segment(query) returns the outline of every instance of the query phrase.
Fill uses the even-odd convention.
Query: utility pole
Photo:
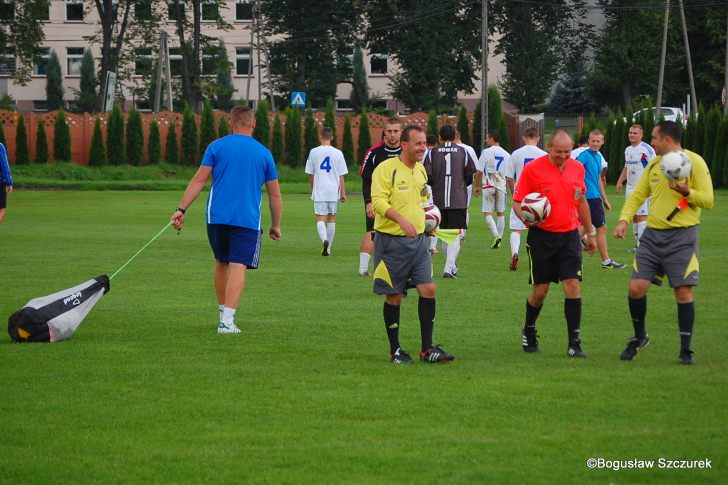
[[[666,59],[666,52],[669,16],[670,0],[666,0],[665,5],[665,9],[663,33],[663,37],[660,68],[659,76],[657,97],[655,110],[652,114],[656,121],[659,119],[661,106],[664,76],[665,63]]]
[[[488,128],[488,65],[488,0],[482,0],[482,16],[481,39],[481,128],[481,133],[474,133],[474,139],[484,139],[484,134]],[[482,143],[479,149],[483,149]]]
[[[270,54],[265,33],[263,33],[262,37],[263,47],[264,52],[265,50],[266,62],[266,68],[268,80],[268,86],[270,98],[271,107],[271,111],[274,112],[276,111],[273,88],[270,64]],[[260,0],[256,0],[255,2],[258,14],[258,35],[260,35],[260,24],[262,20],[262,15],[260,15]],[[259,73],[260,71],[260,62],[259,64]]]
[[[173,111],[173,104],[169,55],[167,40],[167,33],[164,31],[160,31],[160,42],[158,59],[157,64],[156,80],[154,104],[153,108],[154,112],[159,112],[162,100],[162,81],[164,78],[165,86],[165,93],[169,104],[167,109]]]
[[[681,18],[682,28],[686,57],[689,80],[689,84],[691,97],[691,113],[697,113],[697,101],[691,60],[691,56],[686,23],[685,13],[684,11],[683,0],[678,0]]]

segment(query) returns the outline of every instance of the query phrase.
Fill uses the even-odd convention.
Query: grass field
[[[356,276],[363,207],[358,195],[341,207],[332,257],[322,259],[307,195],[285,195],[282,242],[264,241],[260,270],[252,271],[237,319],[244,332],[239,337],[215,334],[217,311],[212,284],[212,261],[205,234],[201,199],[189,210],[188,224],[179,236],[170,230],[112,281],[112,291],[102,299],[71,340],[56,344],[12,344],[8,336],[0,337],[0,482],[47,483],[198,483],[504,483],[726,483],[728,476],[726,399],[728,395],[728,329],[725,318],[728,277],[725,250],[728,192],[719,192],[715,210],[704,213],[701,240],[702,269],[694,344],[698,366],[678,365],[679,340],[674,299],[669,289],[654,288],[649,297],[648,328],[653,342],[632,364],[618,361],[631,329],[626,301],[628,271],[601,270],[597,257],[585,259],[583,345],[590,358],[580,362],[567,358],[562,292],[554,287],[539,320],[542,353],[528,356],[520,349],[527,271],[508,272],[508,249],[489,250],[477,199],[459,263],[461,279],[441,281],[442,255],[434,257],[439,299],[434,339],[458,358],[452,365],[395,367],[387,363],[388,347],[381,317],[382,300],[371,293],[371,280]],[[8,216],[0,228],[0,314],[8,316],[30,299],[69,287],[102,273],[110,274],[166,224],[181,192],[16,192],[11,194]],[[711,459],[712,470],[590,470],[585,463],[591,457],[612,460]],[[420,345],[415,296],[403,305],[401,337],[404,347],[415,353]],[[609,240],[613,258],[625,261],[631,241]]]

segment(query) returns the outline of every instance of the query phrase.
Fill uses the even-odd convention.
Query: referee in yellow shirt
[[[451,362],[455,358],[439,346],[432,345],[432,337],[436,306],[435,302],[436,288],[432,276],[432,263],[429,251],[429,238],[424,234],[425,220],[423,204],[427,199],[427,174],[421,162],[426,150],[426,135],[419,126],[409,125],[402,131],[400,140],[402,151],[398,157],[381,162],[375,169],[372,176],[372,207],[375,213],[374,228],[376,232],[374,258],[374,292],[385,296],[383,312],[385,325],[390,344],[390,361],[394,364],[409,364],[414,362],[407,352],[402,349],[399,342],[400,308],[403,293],[410,283],[416,287],[419,295],[418,312],[420,322],[422,343],[420,360],[429,363]]]
[[[649,343],[649,337],[645,329],[645,319],[647,307],[646,295],[652,283],[660,285],[665,275],[674,291],[677,304],[681,346],[679,358],[682,364],[696,364],[690,345],[695,317],[695,309],[692,290],[699,282],[699,262],[698,227],[700,223],[701,209],[710,209],[714,206],[713,187],[708,167],[702,157],[681,147],[682,128],[674,121],[660,121],[652,132],[652,144],[658,156],[650,161],[633,192],[625,204],[614,232],[615,238],[624,239],[628,224],[647,197],[651,197],[650,209],[645,230],[636,253],[629,289],[629,308],[635,332],[621,356],[621,360],[630,361],[637,355],[638,351]],[[668,181],[660,170],[662,155],[674,150],[683,151],[691,161],[691,174],[685,181]],[[684,197],[687,201],[687,206],[668,219],[679,205]]]

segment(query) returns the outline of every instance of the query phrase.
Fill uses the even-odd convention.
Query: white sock
[[[446,257],[446,261],[447,261],[447,257],[449,245],[446,242],[442,241],[441,244],[442,254]],[[445,270],[447,273],[447,264],[446,262]]]
[[[641,221],[635,224],[635,225],[637,229],[636,232],[636,236],[637,246],[639,246],[639,242],[647,225],[647,221]]]
[[[318,235],[322,243],[327,240],[327,232],[326,223],[323,221],[318,221],[317,224],[316,223]]]
[[[360,254],[359,273],[362,274],[368,271],[369,262],[371,258],[371,255],[365,252],[360,252]]]
[[[222,321],[224,305],[222,304],[220,304],[218,305],[219,309],[219,322],[221,322]]]
[[[612,262],[611,258],[609,258],[605,260],[602,260],[602,264],[605,265],[610,264]]]
[[[485,216],[485,218],[487,226],[491,233],[494,237],[498,237],[499,233],[494,219],[491,214],[490,215]]]
[[[326,228],[326,237],[329,243],[329,252],[331,251],[331,247],[334,239],[335,231],[336,227],[335,229],[336,224],[334,223],[327,223]]]
[[[446,259],[445,272],[449,273],[453,273],[455,271],[456,265],[455,263],[460,251],[460,237],[457,237],[453,243],[448,246],[446,255]]]
[[[520,247],[520,243],[521,237],[520,232],[511,231],[510,238],[511,255],[518,255]]]
[[[505,217],[503,216],[498,216],[497,219],[497,225],[498,237],[502,237],[504,233],[505,221]]]
[[[236,310],[235,308],[231,308],[223,306],[223,313],[222,317],[221,322],[222,323],[226,325],[230,325],[234,324],[234,318]]]

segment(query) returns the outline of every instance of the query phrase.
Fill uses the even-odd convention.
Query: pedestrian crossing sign
[[[306,105],[306,93],[304,92],[292,92],[291,95],[291,105],[294,106],[301,107],[305,107]]]

